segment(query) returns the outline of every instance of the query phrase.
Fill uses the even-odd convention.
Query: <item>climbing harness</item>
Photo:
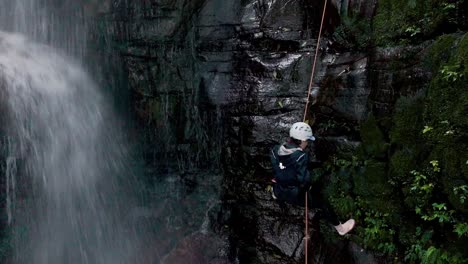
[[[316,49],[312,68],[311,76],[309,84],[307,99],[304,112],[303,122],[306,122],[307,112],[308,112],[308,108],[310,101],[310,97],[312,90],[312,86],[314,77],[317,58],[319,49],[321,36],[326,10],[328,0],[325,0],[321,21],[319,33],[317,41]],[[305,195],[305,232],[304,236],[305,256],[305,264],[308,264],[308,242],[309,238],[308,221],[308,193],[306,190]]]

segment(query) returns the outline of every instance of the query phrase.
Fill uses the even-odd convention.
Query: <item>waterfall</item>
[[[134,263],[135,251],[139,244],[136,232],[127,220],[127,213],[133,205],[133,201],[130,187],[132,178],[126,170],[125,161],[127,150],[123,134],[119,128],[119,118],[114,114],[111,106],[88,73],[80,66],[86,52],[86,23],[80,1],[26,0],[0,0],[0,104],[6,120],[1,127],[7,132],[8,143],[5,164],[5,188],[7,224],[11,226],[13,247],[12,262],[17,264]]]
[[[16,178],[15,176],[17,171],[16,168],[16,158],[12,156],[8,156],[6,160],[6,168],[5,172],[6,178],[6,200],[7,218],[7,222],[10,226],[12,224],[13,218],[14,206],[16,202]]]
[[[12,155],[14,152],[12,147],[12,143],[10,137],[5,139],[6,146],[5,151],[9,156],[6,157],[6,162],[5,175],[6,183],[5,187],[6,201],[7,225],[12,225],[14,208],[16,201],[16,178],[17,170],[16,157]]]
[[[77,0],[0,0],[0,28],[5,31],[19,33],[27,36],[34,41],[47,44],[61,50],[65,51],[69,54],[73,55],[76,59],[82,59],[85,55],[87,40],[87,23],[81,1]],[[84,2],[91,2],[95,0],[87,1]]]
[[[119,186],[118,176],[122,175],[125,150],[122,137],[116,128],[116,120],[105,99],[89,76],[71,59],[46,46],[34,43],[21,35],[0,33],[0,89],[4,89],[9,120],[8,129],[15,141],[15,155],[24,159],[24,170],[28,177],[23,184],[28,194],[22,201],[18,199],[14,222],[15,240],[15,263],[55,264],[70,263],[126,263],[136,245],[130,228],[126,228],[123,222],[128,198]],[[11,174],[16,168],[13,156],[7,160],[8,209],[12,207],[11,200],[15,176]],[[7,215],[11,221],[11,208]]]

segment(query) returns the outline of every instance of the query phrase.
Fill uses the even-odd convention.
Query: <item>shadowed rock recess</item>
[[[284,142],[290,125],[303,118],[324,0],[116,0],[112,1],[88,1],[84,9],[89,17],[89,56],[104,64],[99,82],[104,83],[119,97],[115,100],[136,119],[141,137],[144,165],[150,178],[156,175],[174,175],[184,194],[221,187],[221,201],[210,205],[207,214],[200,216],[189,196],[179,206],[162,204],[160,208],[193,212],[193,219],[181,219],[194,226],[203,221],[202,231],[189,234],[179,230],[162,234],[154,229],[155,238],[144,248],[138,263],[206,263],[210,264],[247,263],[283,264],[304,263],[304,208],[279,205],[268,191],[272,176],[269,157],[271,146]],[[321,183],[340,219],[357,218],[357,228],[344,238],[338,236],[332,227],[314,218],[315,212],[309,211],[311,237],[308,250],[310,263],[437,263],[430,259],[441,259],[442,263],[466,263],[467,255],[463,248],[467,245],[468,147],[466,142],[468,129],[467,60],[467,1],[331,0],[328,5],[307,118],[317,139],[311,147],[310,170],[315,184]],[[167,253],[163,259],[155,254],[153,244]]]

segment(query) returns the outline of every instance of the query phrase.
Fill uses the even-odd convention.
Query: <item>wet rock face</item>
[[[376,7],[378,0],[331,0],[331,2],[340,13],[341,14],[349,14],[356,13],[362,16],[364,16],[370,18],[374,15]]]
[[[283,141],[289,125],[303,117],[321,13],[321,4],[314,1],[274,1],[221,1],[217,0],[193,1],[115,1],[108,16],[106,30],[110,35],[110,44],[117,46],[124,58],[137,114],[146,128],[158,131],[159,136],[155,137],[153,132],[148,134],[149,145],[158,145],[157,149],[147,149],[148,161],[169,157],[175,159],[180,151],[185,158],[187,167],[190,162],[200,163],[212,158],[219,162],[219,155],[221,146],[225,142],[226,161],[238,167],[239,156],[257,159],[258,153],[270,147],[271,143]],[[325,38],[321,43],[317,67],[310,100],[312,107],[307,119],[318,128],[327,127],[327,123],[345,120],[353,126],[368,115],[367,99],[370,93],[367,72],[369,61],[368,54],[351,52],[338,53],[328,46],[331,42]],[[336,2],[328,7],[330,16],[338,14],[342,4]],[[348,8],[366,10],[374,6],[352,2]],[[219,139],[220,132],[224,132],[225,138]],[[200,153],[193,157],[195,151]]]
[[[295,263],[303,258],[302,244],[303,226],[302,211],[286,212],[273,202],[265,189],[270,179],[269,150],[274,144],[284,141],[291,124],[303,118],[321,14],[322,2],[307,0],[211,0],[141,1],[115,1],[103,20],[108,38],[106,44],[115,47],[123,58],[136,114],[146,133],[145,157],[148,164],[165,166],[187,171],[194,167],[214,167],[223,165],[225,172],[225,198],[230,218],[227,225],[231,233],[231,260],[237,258],[243,263]],[[311,104],[307,117],[318,139],[312,149],[318,149],[312,157],[317,163],[337,151],[349,152],[359,147],[358,124],[367,118],[370,109],[382,108],[382,116],[390,112],[395,99],[389,98],[388,92],[400,93],[393,75],[387,74],[386,54],[398,54],[398,51],[357,52],[335,48],[332,35],[340,15],[356,11],[369,18],[373,15],[377,1],[335,1],[329,4],[324,36],[320,44],[315,78],[312,83]],[[318,234],[313,246],[325,248],[328,256],[315,252],[316,263],[351,263],[355,248],[344,243],[326,244]],[[409,73],[417,78],[425,78],[425,73],[417,67],[412,69],[401,69],[401,77]],[[181,251],[171,259],[186,255]],[[344,248],[350,253],[341,254]]]
[[[405,46],[390,48],[378,48],[374,54],[372,66],[369,72],[369,86],[373,88],[369,98],[369,102],[374,114],[378,117],[388,117],[392,114],[396,100],[402,96],[409,96],[414,95],[417,91],[425,89],[428,87],[431,77],[431,73],[423,64],[423,59],[427,52],[429,45],[432,43],[429,41],[416,46]]]

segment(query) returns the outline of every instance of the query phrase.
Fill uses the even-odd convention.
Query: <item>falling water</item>
[[[21,209],[17,208],[15,223],[15,263],[55,264],[68,263],[126,263],[137,240],[132,240],[132,233],[123,223],[125,207],[128,203],[123,191],[118,189],[118,175],[123,171],[124,149],[121,138],[113,125],[115,118],[94,83],[84,71],[70,59],[60,55],[49,47],[33,43],[23,36],[12,34],[0,33],[0,76],[2,87],[6,92],[9,120],[8,128],[16,141],[15,154],[25,160],[25,170],[29,178],[28,196]],[[10,186],[14,177],[8,176]]]
[[[109,0],[0,0],[0,118],[8,120],[1,125],[11,143],[5,159],[6,209],[5,214],[13,232],[13,264],[76,264],[80,263],[105,264],[130,264],[149,263],[143,251],[155,261],[161,261],[162,255],[177,251],[177,234],[197,232],[199,225],[203,234],[209,233],[210,220],[208,212],[215,206],[211,202],[218,191],[220,178],[215,175],[201,175],[201,182],[206,184],[198,188],[184,186],[181,181],[195,182],[195,175],[182,177],[176,174],[156,180],[147,205],[141,210],[148,213],[149,217],[139,217],[135,212],[134,190],[136,185],[127,166],[129,158],[125,142],[118,126],[119,120],[113,112],[108,99],[80,65],[94,63],[86,60],[87,44],[87,24],[82,3],[98,5]],[[198,123],[203,124],[205,119],[197,111]],[[163,120],[167,119],[169,102],[165,102],[166,110]],[[208,138],[197,138],[199,142],[206,142]],[[205,135],[201,130],[196,135]],[[139,189],[140,194],[146,191]]]
[[[132,202],[124,163],[126,149],[122,135],[119,131],[117,119],[106,99],[91,78],[80,66],[86,46],[86,27],[77,1],[27,0],[0,0],[0,29],[11,33],[0,32],[0,105],[6,109],[7,124],[2,124],[2,128],[7,131],[9,144],[5,169],[7,221],[13,231],[13,262],[18,264],[131,263],[138,245],[137,235],[125,220]]]
[[[81,59],[85,54],[87,42],[87,24],[81,2],[84,1],[74,0],[0,0],[0,29],[6,31],[20,33],[37,42],[44,43],[66,52],[72,55],[77,59]],[[92,2],[96,0],[86,0],[83,2]]]
[[[8,156],[6,159],[6,167],[5,171],[6,181],[6,201],[7,217],[7,221],[8,225],[12,225],[14,207],[16,202],[16,193],[15,195],[16,187],[16,175],[17,171],[16,158],[13,156]],[[9,140],[7,140],[8,149],[8,153],[12,154],[11,148],[11,144]]]

